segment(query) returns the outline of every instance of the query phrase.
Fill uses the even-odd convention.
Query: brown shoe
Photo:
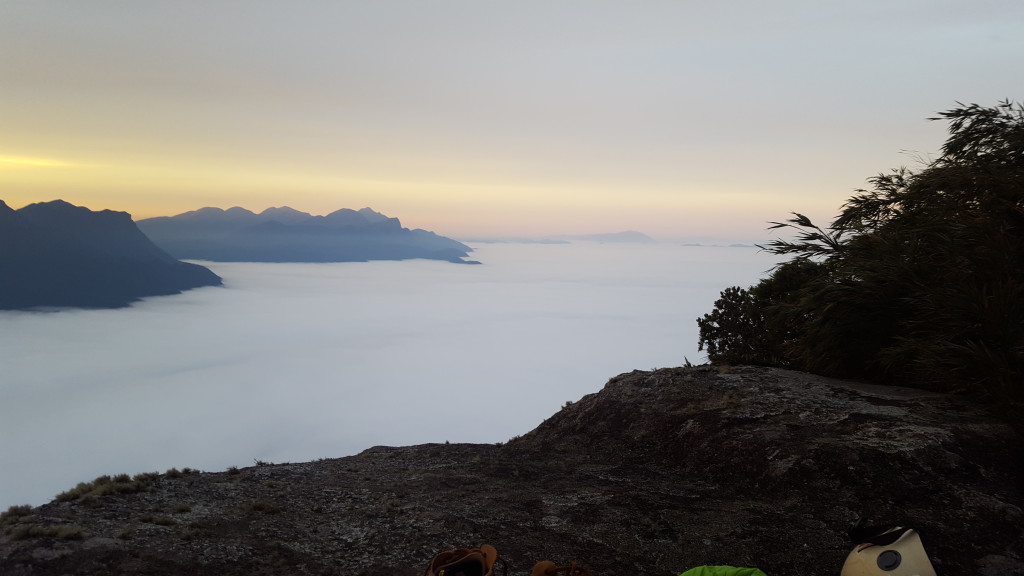
[[[459,549],[442,552],[435,556],[425,570],[424,576],[493,576],[493,567],[498,558],[496,549],[489,545],[483,545],[478,548]]]
[[[531,572],[531,576],[556,576],[560,574],[567,576],[596,576],[591,573],[574,562],[570,562],[569,565],[560,567],[550,561],[541,561],[534,566]]]

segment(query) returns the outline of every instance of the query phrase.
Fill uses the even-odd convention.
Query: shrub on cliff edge
[[[714,363],[739,361],[787,367],[832,376],[860,378],[944,391],[974,391],[1002,401],[1024,401],[1024,206],[1024,106],[1006,100],[995,106],[961,105],[932,119],[950,121],[949,136],[939,156],[916,173],[903,168],[870,179],[871,189],[856,191],[826,230],[799,214],[772,227],[796,230],[796,239],[772,241],[761,248],[793,258],[749,290],[726,289],[712,312],[698,319],[700,346]]]

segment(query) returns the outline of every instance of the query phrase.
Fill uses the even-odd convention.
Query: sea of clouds
[[[775,261],[752,247],[703,247],[672,244],[475,244],[478,266],[429,261],[310,264],[204,263],[224,278],[224,286],[145,300],[125,309],[46,312],[0,312],[0,511],[13,504],[42,504],[61,492],[103,474],[133,473],[189,467],[212,471],[261,462],[291,462],[350,455],[375,445],[408,445],[432,442],[499,442],[527,432],[568,402],[600,390],[606,380],[620,373],[706,360],[697,350],[696,318],[710,310],[723,287],[754,284]]]

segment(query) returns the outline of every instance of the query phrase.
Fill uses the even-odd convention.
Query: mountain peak
[[[18,210],[0,209],[5,224],[0,231],[0,277],[6,281],[0,284],[0,310],[41,307],[119,307],[145,296],[172,294],[199,286],[220,284],[220,278],[201,266],[179,262],[155,245],[138,229],[128,213],[108,210],[95,211],[60,200],[28,205]]]
[[[26,207],[32,206],[79,211],[84,212],[90,212],[91,210],[83,206],[77,206],[61,199],[56,199],[51,201],[47,201],[30,204]]]
[[[171,218],[202,220],[221,219],[227,217],[242,218],[256,215],[250,211],[240,207],[233,207],[226,210],[218,207],[204,207],[199,209],[183,213]]]
[[[269,207],[259,213],[260,216],[285,214],[292,215],[297,215],[310,216],[310,214],[297,210],[288,206],[282,206],[280,207]]]
[[[17,211],[23,214],[44,213],[81,214],[93,213],[91,210],[83,206],[77,206],[63,200],[59,199],[50,201],[33,203],[25,206]]]
[[[284,224],[289,224],[307,221],[313,217],[311,214],[297,210],[287,206],[280,207],[269,207],[258,214],[259,217],[266,219],[274,220]]]
[[[70,226],[92,226],[97,225],[101,222],[112,222],[131,223],[131,216],[127,212],[107,210],[94,211],[86,207],[72,204],[63,200],[58,199],[52,201],[35,203],[25,206],[17,211],[23,218],[36,222],[55,225]]]
[[[371,222],[375,222],[387,220],[389,219],[389,217],[368,207],[365,207],[357,211],[361,215],[366,219]]]
[[[404,229],[397,218],[390,217],[366,207],[356,211],[345,207],[323,216],[313,216],[286,206],[266,208],[258,215],[240,208],[225,210],[206,208],[170,217],[151,218],[139,221],[139,226],[152,240],[177,258],[222,261],[277,262],[342,262],[380,260],[428,259],[462,262],[472,249],[457,241],[424,231]]]

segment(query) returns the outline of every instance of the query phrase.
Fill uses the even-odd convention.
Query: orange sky
[[[1024,4],[1014,1],[964,3],[864,2],[841,7],[813,1],[741,2],[724,7],[693,2],[518,2],[505,5],[474,2],[247,2],[244,13],[236,5],[188,0],[141,2],[98,0],[84,4],[40,0],[0,5],[0,198],[13,207],[59,198],[95,209],[125,210],[138,218],[179,213],[205,206],[263,208],[284,205],[314,213],[368,206],[418,227],[457,237],[593,233],[635,229],[657,237],[764,239],[766,223],[798,210],[826,221],[867,177],[935,153],[943,141],[945,126],[924,119],[961,101],[988,104],[1024,93],[1016,69],[1024,52]]]

